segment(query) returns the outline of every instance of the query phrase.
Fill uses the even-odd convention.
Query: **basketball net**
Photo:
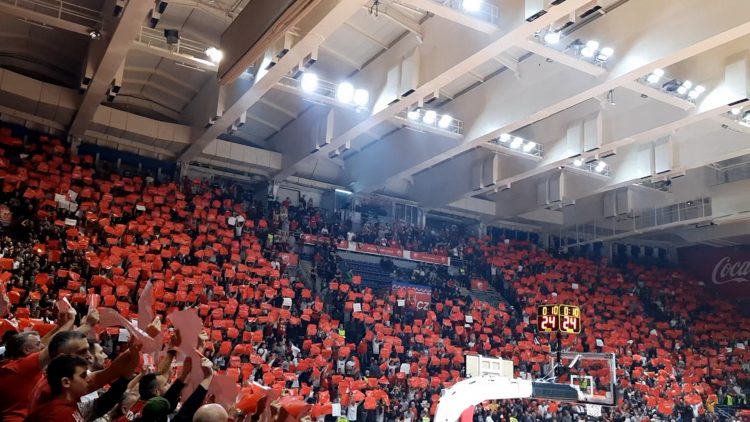
[[[586,404],[586,412],[588,416],[597,417],[601,417],[601,405],[593,404]]]

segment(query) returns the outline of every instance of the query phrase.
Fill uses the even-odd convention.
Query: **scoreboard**
[[[579,306],[560,304],[552,304],[550,305],[541,305],[537,307],[537,328],[539,332],[559,332],[573,334],[579,334],[581,331],[581,314]]]

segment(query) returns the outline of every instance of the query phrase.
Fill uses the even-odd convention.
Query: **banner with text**
[[[430,309],[431,297],[431,287],[423,285],[415,284],[404,282],[393,282],[392,287],[392,292],[400,299],[405,300],[405,305],[417,311],[424,311]]]
[[[696,246],[678,249],[678,255],[681,267],[699,279],[706,283],[707,288],[727,298],[750,299],[750,246],[743,246],[719,248],[704,246]]]
[[[409,252],[411,259],[417,261],[421,261],[434,264],[443,265],[449,265],[449,258],[446,256],[435,255],[421,252]]]

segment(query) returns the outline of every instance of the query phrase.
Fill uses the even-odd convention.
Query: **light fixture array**
[[[733,107],[727,114],[727,117],[735,121],[739,124],[746,127],[750,127],[750,110],[746,110],[743,106]]]
[[[563,52],[574,56],[582,60],[587,61],[600,66],[604,66],[607,61],[614,55],[614,48],[607,46],[603,48],[597,40],[589,40],[585,42],[580,39],[577,39],[566,46]],[[551,46],[559,44],[561,37],[559,31],[549,29],[541,38],[544,44]]]
[[[581,157],[577,157],[579,158],[574,159],[572,163],[573,168],[582,170],[588,172],[605,176],[609,176],[610,174],[609,167],[607,163],[601,160],[595,160],[587,162]]]
[[[705,87],[701,85],[694,85],[692,81],[688,80],[681,81],[681,80],[665,78],[665,73],[663,69],[656,69],[649,74],[641,79],[643,83],[660,87],[661,90],[674,96],[694,102],[706,91]],[[662,83],[662,79],[667,79],[666,82]]]
[[[463,134],[463,121],[454,118],[448,114],[439,114],[434,110],[425,109],[421,107],[417,107],[398,113],[397,117],[408,121],[413,124],[424,126],[460,135]]]
[[[354,107],[358,110],[362,110],[367,109],[370,101],[369,91],[361,88],[357,89],[349,82],[344,82],[337,84],[320,79],[315,73],[306,71],[302,73],[299,79],[288,76],[282,79],[281,83],[285,85],[300,89],[306,93],[324,96],[341,104]]]
[[[504,147],[512,151],[519,153],[537,157],[541,157],[543,152],[543,148],[541,144],[518,136],[513,136],[509,134],[501,134],[499,137],[492,140],[490,142],[496,145]]]

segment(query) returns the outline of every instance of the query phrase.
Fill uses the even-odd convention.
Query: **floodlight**
[[[419,119],[421,116],[421,112],[419,108],[412,110],[407,113],[407,118],[414,121],[419,120]]]
[[[524,140],[520,137],[515,137],[511,143],[510,142],[510,147],[514,149],[518,149],[522,144]]]
[[[365,89],[358,89],[354,91],[354,95],[353,99],[355,104],[360,107],[366,107],[369,101],[369,92]]]
[[[504,133],[500,135],[498,139],[501,143],[505,143],[509,141],[511,139],[511,135],[507,134],[508,133]]]
[[[576,158],[573,163],[576,167],[581,167],[583,163],[583,159],[579,157],[580,158]]]
[[[477,12],[481,9],[482,1],[480,0],[463,0],[462,2],[462,6],[465,11],[470,12]]]
[[[536,143],[532,141],[528,141],[523,147],[523,151],[527,153],[531,152],[536,146]]]
[[[342,103],[346,104],[350,104],[353,100],[355,91],[353,85],[347,82],[343,82],[338,85],[336,94],[336,98]]]
[[[449,128],[453,120],[453,119],[450,115],[444,114],[446,115],[442,115],[438,122],[438,126],[441,128],[445,129]]]
[[[554,31],[550,31],[545,34],[544,38],[543,38],[545,43],[550,44],[555,44],[559,43],[560,39],[560,35],[559,32]]]
[[[302,77],[300,84],[303,91],[311,93],[317,90],[318,84],[318,76],[314,73],[305,72]]]
[[[430,125],[434,124],[437,118],[437,113],[433,110],[429,110],[427,111],[426,111],[422,119],[423,123]]]
[[[209,59],[212,63],[216,64],[220,63],[223,58],[223,52],[220,50],[214,47],[209,47],[205,52]]]

